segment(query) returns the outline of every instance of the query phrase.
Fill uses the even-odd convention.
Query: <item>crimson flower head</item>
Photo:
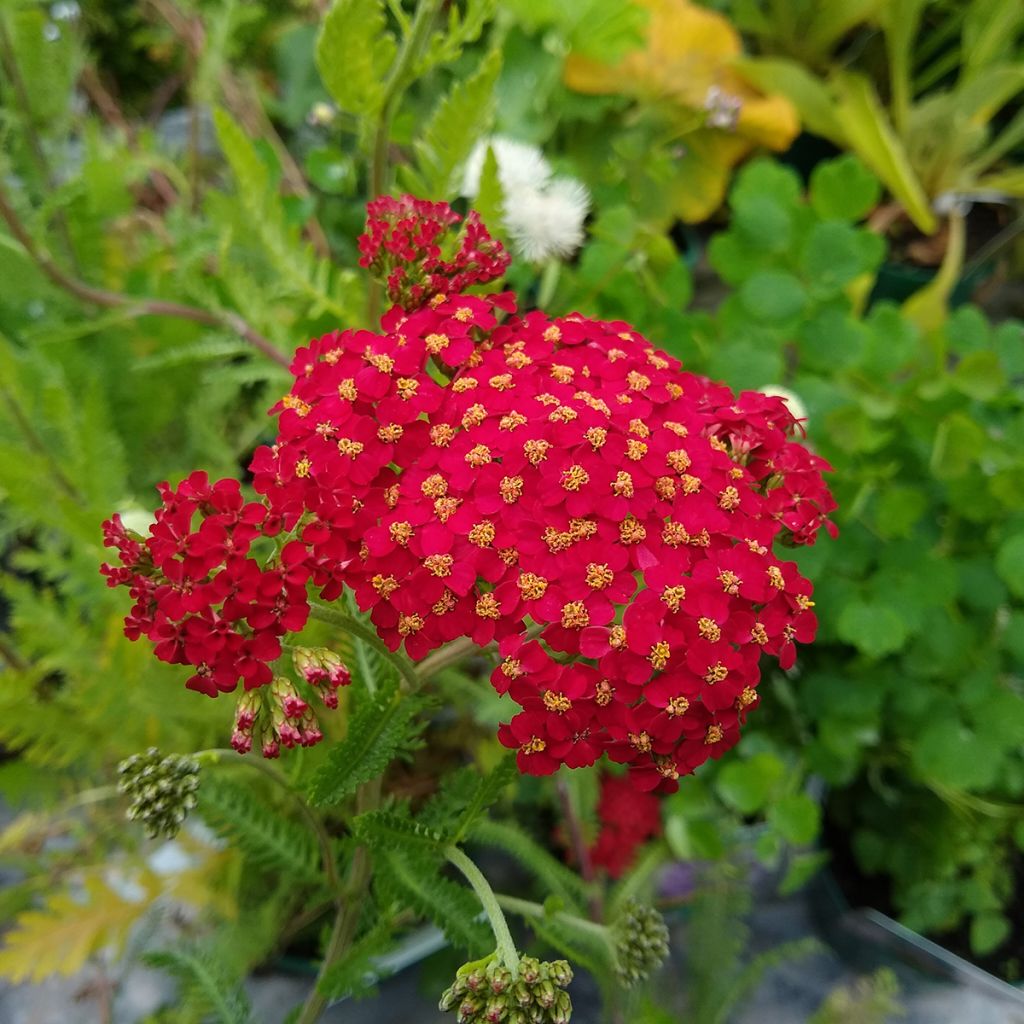
[[[359,238],[360,264],[386,284],[389,300],[408,310],[414,309],[438,294],[449,292],[458,293],[475,284],[481,284],[502,276],[510,263],[509,254],[488,232],[474,211],[469,214],[461,230],[451,235],[462,219],[446,203],[432,203],[406,195],[398,199],[384,195],[368,204],[367,231]]]
[[[191,687],[209,693],[270,683],[282,636],[303,629],[310,585],[327,602],[350,590],[384,642],[416,659],[461,636],[499,652],[491,683],[522,709],[498,733],[525,773],[544,774],[609,758],[626,766],[631,786],[646,791],[675,789],[678,777],[731,747],[757,701],[762,656],[773,656],[785,670],[817,630],[810,584],[776,548],[813,543],[835,506],[821,475],[830,467],[798,440],[799,426],[782,399],[729,388],[687,371],[626,323],[517,311],[513,295],[468,295],[464,289],[502,273],[508,258],[471,214],[453,243],[447,236],[459,220],[449,208],[404,197],[371,203],[369,230],[360,243],[364,264],[387,276],[396,305],[383,316],[380,330],[334,330],[299,349],[292,364],[293,385],[272,410],[280,416],[275,444],[256,451],[250,467],[259,501],[245,502],[234,480],[210,484],[202,473],[163,493],[164,504],[144,544],[110,523],[107,542],[121,553],[121,567],[106,569],[111,585],[129,584],[137,603],[126,625],[130,636],[148,635],[162,659],[194,665]],[[275,536],[277,554],[263,563],[252,552],[258,536]],[[269,744],[290,745],[290,729]]]

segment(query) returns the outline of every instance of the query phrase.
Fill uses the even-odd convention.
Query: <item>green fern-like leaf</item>
[[[519,774],[515,759],[512,755],[506,755],[494,769],[480,778],[471,799],[460,816],[453,835],[452,843],[460,843],[486,812],[499,798],[509,785],[517,779]]]
[[[389,852],[375,858],[378,882],[385,896],[413,909],[436,924],[453,944],[473,957],[481,956],[493,947],[493,938],[488,928],[479,919],[482,908],[469,890],[440,874],[444,863],[441,859],[421,856],[412,859],[396,852]]]
[[[205,778],[199,790],[199,809],[204,819],[221,835],[229,839],[255,863],[269,870],[286,872],[297,879],[309,883],[321,881],[317,844],[307,828],[282,815],[280,811],[257,796],[254,790],[223,778]]]
[[[187,1006],[191,1011],[219,1024],[247,1024],[251,1018],[251,1010],[246,994],[228,969],[211,956],[209,949],[202,947],[183,947],[173,950],[156,951],[144,954],[142,958],[148,965],[167,972],[176,978],[180,985],[179,1006]]]
[[[392,684],[381,688],[374,697],[367,697],[350,720],[348,735],[329,752],[327,759],[312,778],[308,797],[316,805],[334,805],[352,795],[360,785],[381,775],[392,761],[409,749],[410,744],[415,742],[424,724],[416,720],[429,703],[423,698],[402,695],[396,686]]]
[[[326,16],[316,45],[316,64],[324,84],[339,108],[362,117],[373,118],[380,109],[384,96],[384,81],[395,56],[397,43],[388,31],[382,0],[336,0]]]
[[[217,136],[237,183],[239,200],[247,214],[249,226],[259,238],[262,253],[291,292],[311,303],[311,317],[329,314],[341,321],[351,320],[351,311],[358,296],[357,277],[352,271],[338,272],[328,261],[317,258],[311,246],[299,240],[297,230],[286,223],[284,207],[272,184],[268,168],[260,159],[255,147],[243,131],[225,111],[218,109],[213,113]]]
[[[375,991],[375,982],[381,978],[381,969],[374,963],[374,959],[386,953],[390,947],[394,931],[391,918],[381,917],[376,924],[353,944],[342,959],[330,966],[318,983],[318,991],[328,999],[340,999],[345,997],[360,998],[372,995]]]
[[[352,832],[362,841],[378,850],[394,850],[415,856],[425,850],[439,853],[448,841],[443,833],[411,819],[386,810],[377,810],[362,814],[351,821]]]
[[[495,106],[494,89],[501,66],[501,52],[494,49],[483,58],[475,73],[463,81],[456,82],[434,111],[415,146],[418,162],[422,195],[437,199],[451,198],[455,173],[468,157],[474,145],[490,128]]]
[[[517,825],[480,818],[470,829],[470,838],[474,841],[498,848],[512,856],[526,868],[554,895],[559,896],[568,907],[578,909],[586,903],[587,891],[585,883],[573,872],[554,857]]]

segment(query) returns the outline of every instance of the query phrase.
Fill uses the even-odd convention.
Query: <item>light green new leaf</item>
[[[455,173],[469,156],[475,144],[489,129],[493,118],[495,102],[494,89],[501,66],[501,51],[493,50],[483,58],[474,74],[463,81],[457,81],[436,107],[415,145],[424,198],[450,199],[455,186]]]
[[[386,74],[395,57],[396,43],[393,36],[387,31],[384,7],[380,0],[335,0],[324,21],[316,46],[316,64],[325,86],[340,109],[365,117],[375,117],[383,101]]]
[[[930,235],[938,225],[921,184],[910,163],[902,143],[892,127],[871,82],[863,76],[851,73],[839,73],[835,80],[835,88],[840,101],[839,115],[851,148],[880,178],[920,230]]]

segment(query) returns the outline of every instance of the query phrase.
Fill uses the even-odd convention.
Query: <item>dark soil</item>
[[[868,875],[861,870],[850,843],[851,830],[848,825],[838,823],[834,810],[826,804],[822,842],[831,856],[829,868],[844,897],[852,908],[872,908],[898,920],[900,915],[893,898],[891,878],[883,874]],[[944,933],[930,933],[925,936],[955,954],[1007,982],[1018,984],[1024,981],[1024,859],[1017,857],[1015,863],[1015,891],[1018,895],[1016,904],[1004,909],[1013,926],[1010,936],[992,953],[980,957],[973,954],[970,947],[968,922]]]

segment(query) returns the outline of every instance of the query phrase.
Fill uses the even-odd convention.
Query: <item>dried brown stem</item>
[[[40,247],[32,237],[11,204],[4,188],[0,184],[0,216],[30,258],[53,284],[84,302],[102,307],[125,309],[133,316],[168,316],[210,326],[225,328],[237,334],[246,342],[279,365],[287,367],[290,361],[271,341],[259,333],[240,316],[230,311],[216,312],[168,300],[134,296],[97,288],[72,276],[56,264]]]

